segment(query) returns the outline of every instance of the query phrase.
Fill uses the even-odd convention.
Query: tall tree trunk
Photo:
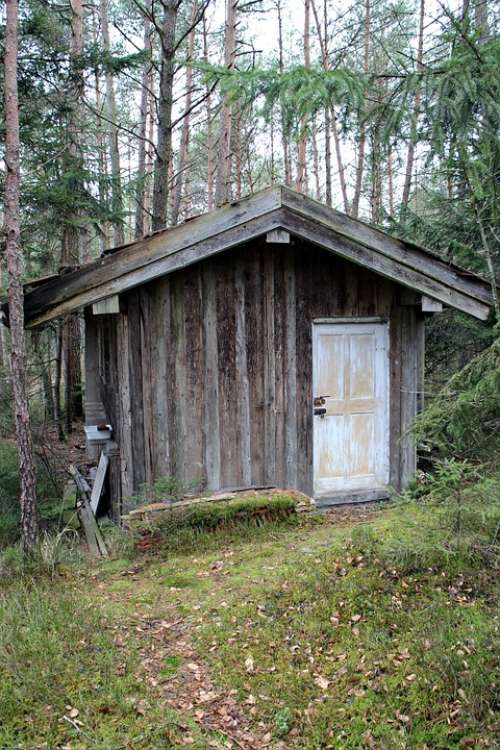
[[[284,176],[285,184],[290,187],[292,183],[292,174],[290,152],[288,140],[288,129],[286,125],[286,115],[283,103],[281,106],[281,132],[283,156]],[[283,29],[281,9],[281,0],[277,0],[278,24],[279,61],[279,68],[281,75],[284,70],[283,43]]]
[[[50,346],[50,339],[46,339],[46,331],[35,330],[32,334],[31,338],[33,346],[33,350],[36,356],[42,384],[42,388],[45,411],[45,419],[50,422],[54,422],[54,405],[51,375]],[[49,347],[44,346],[44,339],[49,342]],[[47,352],[48,347],[48,357],[46,357]]]
[[[222,205],[230,200],[231,195],[232,151],[233,106],[227,93],[224,98],[221,116],[221,126],[219,140],[219,158],[216,181],[216,206]],[[225,50],[224,59],[225,67],[230,71],[234,71],[235,67],[237,18],[238,0],[227,0],[226,7],[225,36]]]
[[[22,545],[25,552],[29,554],[36,542],[38,532],[36,486],[25,369],[25,343],[22,276],[22,258],[20,240],[20,210],[19,205],[20,183],[20,151],[17,73],[18,38],[17,34],[18,14],[18,0],[7,0],[5,36],[4,77],[5,117],[5,162],[6,166],[5,189],[5,214],[6,244],[5,249],[7,262],[9,317],[11,333],[11,364],[17,445],[19,456],[19,465]]]
[[[167,211],[169,191],[169,171],[172,159],[172,123],[173,89],[175,69],[174,63],[175,53],[175,38],[178,7],[178,0],[163,0],[164,14],[162,29],[160,34],[161,50],[160,84],[158,114],[158,131],[153,185],[152,230],[156,231],[165,228],[167,223]]]
[[[382,150],[380,140],[379,126],[375,125],[372,130],[371,135],[371,192],[370,196],[371,214],[371,221],[375,224],[380,224],[382,220],[382,170],[381,160]]]
[[[4,375],[4,369],[6,368],[7,358],[7,353],[5,339],[5,328],[2,322],[2,312],[0,312],[0,380]],[[0,258],[0,291],[3,291],[3,271],[2,266],[3,262]]]
[[[138,154],[138,162],[135,219],[135,239],[141,239],[145,234],[145,222],[146,218],[145,209],[146,181],[146,147],[148,112],[149,90],[152,66],[151,61],[152,52],[151,35],[151,24],[149,15],[151,11],[151,0],[148,0],[145,8],[143,34],[143,48],[147,57],[142,66],[141,83],[140,120]]]
[[[392,153],[392,148],[390,144],[388,148],[387,159],[387,166],[388,188],[389,211],[391,218],[394,214],[394,185],[393,176]]]
[[[366,140],[366,126],[364,121],[366,114],[366,99],[361,114],[360,131],[357,162],[354,194],[351,209],[351,213],[356,219],[359,214],[359,205],[363,182],[365,156]],[[364,39],[363,70],[366,76],[368,74],[369,68],[370,34],[371,28],[371,9],[370,0],[365,0]]]
[[[114,245],[118,246],[124,244],[124,232],[122,216],[123,206],[121,176],[118,137],[117,118],[113,74],[109,63],[105,65],[106,105],[106,112],[108,123],[108,134],[111,170],[111,185],[113,224],[113,237]],[[102,37],[104,51],[107,56],[111,55],[109,28],[108,21],[107,0],[99,0],[100,17]]]
[[[420,82],[418,79],[415,94],[414,109],[411,117],[410,134],[410,138],[408,146],[405,173],[405,177],[402,196],[402,207],[404,211],[409,202],[413,173],[415,152],[417,137],[418,122],[421,96],[421,87]],[[424,22],[425,10],[425,0],[420,0],[419,25],[416,64],[417,75],[422,71],[423,51]]]
[[[307,192],[307,119],[304,115],[301,122],[301,132],[298,147],[298,161],[297,168],[296,189],[300,192]],[[310,67],[310,0],[305,0],[304,9],[304,32],[303,36],[304,52],[304,65],[306,68]]]
[[[315,119],[313,117],[311,124],[311,135],[313,155],[313,171],[315,183],[315,191],[317,200],[321,200],[321,189],[319,171],[319,158],[317,140],[317,135]]]
[[[206,117],[207,123],[206,127],[207,139],[207,207],[209,211],[213,209],[214,205],[214,153],[213,130],[212,107],[212,102],[210,90],[210,85],[207,81],[206,88]],[[205,64],[209,64],[208,35],[208,28],[205,13],[203,16],[203,56]]]
[[[62,252],[62,266],[68,269],[77,266],[80,261],[79,203],[84,192],[80,174],[82,167],[80,151],[80,121],[79,104],[84,94],[84,84],[82,64],[83,48],[83,13],[82,0],[71,0],[72,13],[70,63],[72,78],[71,102],[68,127],[69,142],[67,156],[67,168],[71,175],[69,189],[72,205],[72,210],[64,228]],[[66,380],[65,389],[66,426],[68,431],[72,430],[73,419],[83,415],[80,354],[80,330],[78,314],[68,316],[65,321],[63,341],[64,345],[65,376]]]
[[[487,41],[490,37],[490,29],[488,17],[488,4],[487,0],[474,0],[474,17],[476,30],[479,34],[479,39],[481,43]]]
[[[185,92],[186,90],[184,115],[183,117],[179,155],[177,166],[177,173],[175,183],[174,195],[172,205],[172,213],[171,220],[173,225],[177,224],[179,216],[183,187],[187,182],[185,173],[188,167],[190,132],[191,121],[190,114],[192,103],[192,85],[193,73],[192,62],[194,54],[195,34],[195,20],[198,13],[198,1],[194,0],[192,7],[192,13],[191,22],[193,26],[188,36]]]

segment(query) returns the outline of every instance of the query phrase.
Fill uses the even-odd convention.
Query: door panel
[[[388,325],[384,323],[332,323],[313,324],[313,394],[315,399],[314,432],[314,494],[382,488],[389,483],[389,348]]]

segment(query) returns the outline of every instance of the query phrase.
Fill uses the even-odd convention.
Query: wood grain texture
[[[273,187],[186,223],[131,244],[73,272],[30,287],[25,297],[25,317],[27,326],[34,327],[63,314],[119,294],[269,233],[271,237],[300,237],[422,293],[433,299],[455,307],[483,319],[487,317],[492,305],[492,296],[488,283],[479,277],[446,263],[424,249],[398,239],[362,222],[334,210],[288,188]]]
[[[390,432],[391,483],[399,488],[402,475],[409,476],[414,467],[409,444],[400,442],[401,431],[417,407],[411,392],[417,373],[415,308],[403,308],[400,303],[401,286],[326,251],[313,250],[301,241],[274,246],[262,239],[176,272],[122,295],[121,303],[126,315],[102,317],[100,340],[101,358],[107,363],[102,375],[104,391],[120,394],[114,417],[118,422],[117,441],[120,445],[122,493],[125,497],[138,489],[139,484],[169,474],[186,483],[200,481],[211,490],[245,486],[284,485],[311,494],[313,485],[312,464],[312,323],[318,319],[380,318],[389,321],[391,357]]]

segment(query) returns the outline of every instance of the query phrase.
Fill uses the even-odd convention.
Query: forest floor
[[[298,522],[201,535],[184,549],[161,548],[154,556],[115,557],[103,563],[61,567],[54,580],[13,580],[0,591],[0,747],[27,750],[145,750],[149,748],[337,749],[360,748],[439,750],[492,747],[500,724],[493,712],[494,695],[493,676],[496,613],[495,578],[489,569],[459,567],[426,549],[416,555],[394,553],[401,538],[428,539],[423,509],[391,505],[338,511],[322,518],[305,517]]]

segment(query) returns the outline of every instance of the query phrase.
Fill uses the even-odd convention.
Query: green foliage
[[[0,593],[0,704],[2,708],[2,720],[0,724],[0,746],[5,747],[33,747],[41,741],[48,747],[79,746],[83,739],[85,746],[97,748],[116,748],[122,746],[125,734],[136,750],[145,750],[152,747],[165,749],[177,746],[177,718],[173,711],[150,700],[145,682],[138,675],[138,648],[133,638],[128,638],[127,648],[119,649],[115,644],[119,623],[110,619],[109,613],[93,595],[75,586],[66,583],[55,585],[20,583]]]
[[[13,544],[17,541],[19,534],[20,509],[19,504],[19,462],[17,449],[12,441],[0,441],[0,548]],[[59,482],[54,477],[50,468],[44,461],[39,460],[35,463],[37,467],[37,492],[40,515],[43,522],[51,532],[58,530],[64,526],[63,519],[65,504],[62,498],[62,488]]]
[[[416,420],[415,432],[418,440],[440,450],[443,455],[452,455],[457,457],[483,461],[497,460],[500,453],[500,345],[498,341],[475,358],[464,368],[453,376],[439,394]]]
[[[246,71],[229,71],[223,67],[198,64],[198,68],[204,72],[208,82],[218,81],[221,91],[229,96],[231,101],[238,101],[243,107],[256,100],[262,102],[261,113],[268,122],[274,107],[279,107],[284,116],[286,133],[300,136],[301,120],[306,116],[312,116],[319,111],[339,104],[349,107],[358,107],[361,101],[363,92],[363,76],[347,68],[338,67],[334,70],[325,70],[318,66],[305,67],[300,65],[290,67],[283,73],[276,64],[266,68],[256,67]]]

